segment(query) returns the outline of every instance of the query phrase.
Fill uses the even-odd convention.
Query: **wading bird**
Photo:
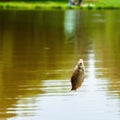
[[[83,81],[84,81],[85,71],[84,62],[83,64],[83,59],[80,59],[74,69],[71,79],[71,83],[72,87],[71,90],[76,90],[81,86]]]

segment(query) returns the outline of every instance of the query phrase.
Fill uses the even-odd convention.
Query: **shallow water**
[[[120,119],[120,76],[119,71],[120,65],[119,63],[120,59],[120,33],[119,29],[120,25],[120,10],[104,10],[98,11],[78,10],[52,11],[0,11],[0,119],[3,120],[70,120],[118,120]],[[70,91],[71,88],[70,79],[73,69],[79,58],[83,58],[86,70],[86,76],[81,88],[75,92]]]

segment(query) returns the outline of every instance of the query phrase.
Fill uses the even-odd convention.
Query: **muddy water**
[[[120,65],[119,63],[120,59],[120,20],[118,19],[120,16],[120,10],[114,10],[93,11],[83,10],[79,11],[69,10],[64,11],[0,11],[0,120],[108,120],[119,120],[120,118]],[[80,89],[75,92],[70,92],[71,87],[70,82],[70,77],[74,67],[79,58],[83,58],[86,70],[85,80]]]

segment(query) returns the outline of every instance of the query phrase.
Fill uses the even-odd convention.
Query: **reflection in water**
[[[65,12],[65,17],[64,28],[66,37],[69,38],[74,37],[76,29],[76,20],[77,16],[76,11],[70,10],[66,11]]]
[[[88,83],[89,81],[88,86],[89,91],[96,91],[97,87],[97,82],[95,74],[96,76],[95,65],[94,51],[93,50],[89,50],[88,58],[88,62],[87,75],[88,79],[89,77]]]
[[[78,11],[69,10],[67,11],[0,11],[0,82],[0,119],[17,120],[36,120],[40,119],[45,120],[61,120],[65,119],[74,120],[86,120],[90,119],[99,120],[105,119],[114,120],[119,120],[120,116],[120,87],[119,76],[120,78],[119,70],[120,66],[119,65],[120,54],[119,53],[120,46],[119,20],[117,19],[119,15],[119,11]],[[76,92],[70,92],[70,76],[75,65],[79,58],[83,58],[85,62],[86,72],[86,77],[81,89]]]

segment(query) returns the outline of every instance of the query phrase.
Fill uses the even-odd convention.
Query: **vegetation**
[[[82,6],[70,6],[67,1],[68,0],[51,0],[53,1],[48,0],[50,1],[46,0],[44,3],[43,0],[37,0],[33,2],[32,0],[11,0],[13,1],[9,0],[2,0],[0,3],[0,9],[22,9],[20,10],[24,9],[22,10],[26,9],[24,10],[28,9],[26,10],[42,9],[54,9],[52,8],[57,9],[87,9],[85,8],[92,9],[120,9],[120,1],[116,0],[83,0],[82,4],[80,5]]]

